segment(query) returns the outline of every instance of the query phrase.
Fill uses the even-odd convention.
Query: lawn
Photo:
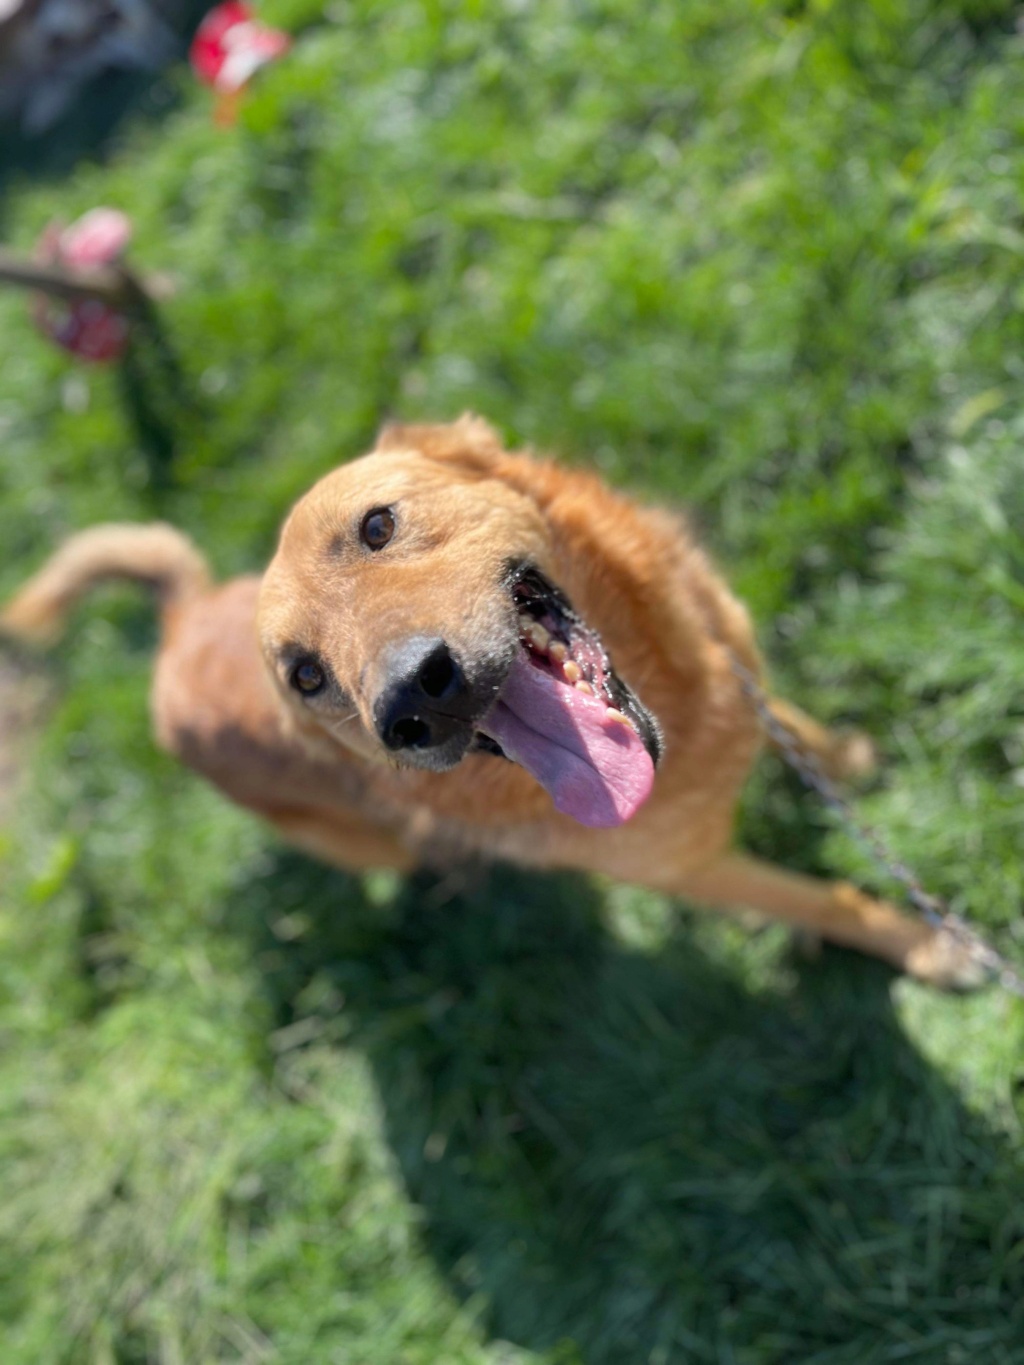
[[[0,238],[27,250],[46,221],[107,202],[133,215],[136,261],[179,284],[122,368],[83,368],[45,344],[13,290],[0,294],[0,584],[5,596],[63,534],[98,520],[164,517],[189,530],[224,575],[264,564],[288,503],[330,466],[365,449],[381,420],[483,413],[512,441],[554,451],[648,497],[693,507],[706,540],[752,607],[779,689],[824,717],[867,726],[885,753],[884,777],[858,803],[927,881],[1024,963],[1024,465],[1024,41],[1004,0],[545,0],[535,5],[266,0],[262,13],[296,34],[291,55],[259,77],[235,127],[214,126],[209,95],[179,66],[83,156],[84,115],[56,133],[36,174],[8,159],[0,204]],[[6,656],[46,697],[21,788],[0,837],[0,1316],[3,1365],[262,1365],[748,1365],[1024,1362],[1024,1006],[995,990],[943,997],[846,952],[805,961],[780,929],[751,930],[639,891],[587,880],[477,871],[455,879],[348,878],[306,862],[151,746],[145,698],[155,634],[151,605],[127,588],[95,596],[51,657]],[[744,803],[742,838],[766,856],[891,889],[778,764],[766,758]]]

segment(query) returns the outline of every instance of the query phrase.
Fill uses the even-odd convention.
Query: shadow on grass
[[[71,174],[81,160],[102,160],[115,144],[124,125],[133,116],[155,122],[167,116],[181,100],[172,74],[113,68],[102,73],[83,86],[56,122],[42,134],[26,134],[16,119],[0,121],[0,197],[11,181],[21,178],[59,179]],[[177,61],[184,61],[193,32],[213,0],[180,0],[174,15],[165,16],[177,37]],[[177,62],[172,60],[165,71],[172,73]]]
[[[234,919],[252,937],[282,1025],[320,1008],[373,1062],[389,1141],[412,1198],[424,1211],[423,1240],[459,1295],[483,1297],[493,1334],[571,1362],[968,1360],[1019,1361],[1024,1333],[1024,1269],[1012,1252],[1022,1233],[1021,1173],[1001,1138],[984,1127],[904,1038],[891,1010],[886,970],[848,954],[828,953],[786,993],[754,995],[694,946],[683,918],[676,936],[656,957],[631,949],[607,932],[595,891],[579,878],[530,876],[501,867],[456,888],[428,878],[413,878],[383,905],[370,905],[360,884],[284,853],[268,876],[238,891]]]
[[[176,98],[170,85],[151,73],[113,71],[99,76],[82,91],[52,128],[41,134],[28,135],[13,120],[0,122],[0,195],[15,178],[59,179],[71,174],[78,163],[87,159],[103,159],[113,144],[126,118],[135,113],[153,119],[162,117],[174,107]]]

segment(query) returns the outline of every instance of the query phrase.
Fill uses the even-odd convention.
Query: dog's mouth
[[[511,589],[518,616],[520,645],[495,703],[479,725],[478,746],[506,757],[526,768],[550,794],[557,809],[589,827],[614,827],[630,819],[650,794],[662,744],[655,720],[614,671],[599,635],[580,618],[563,594],[533,567],[516,572]]]

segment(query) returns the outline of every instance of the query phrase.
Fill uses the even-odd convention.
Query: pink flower
[[[89,211],[61,232],[57,240],[58,259],[63,263],[75,267],[99,266],[116,262],[123,256],[132,235],[132,221],[123,213],[112,208],[98,207]]]
[[[63,349],[81,358],[97,362],[117,360],[126,350],[130,324],[125,316],[97,297],[84,297],[66,301],[39,294],[34,303],[33,318],[41,332]],[[99,207],[88,212],[67,228],[53,222],[47,226],[37,246],[36,254],[41,263],[66,267],[72,271],[115,264],[121,259],[131,237],[132,227],[128,217],[117,210]]]
[[[255,20],[252,8],[241,0],[228,0],[209,11],[198,27],[190,49],[190,62],[197,76],[222,96],[229,96],[241,91],[258,69],[280,56],[289,48],[291,40],[287,33],[267,27]]]

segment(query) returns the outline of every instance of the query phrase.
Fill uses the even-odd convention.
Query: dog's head
[[[527,462],[505,454],[489,426],[469,416],[449,426],[388,428],[372,454],[342,467],[319,482],[292,510],[262,585],[259,623],[263,652],[278,690],[303,729],[323,732],[365,757],[438,771],[454,768],[470,751],[483,750],[517,761],[547,788],[559,808],[587,825],[613,825],[627,819],[649,794],[660,741],[654,721],[614,671],[599,636],[576,612],[556,581],[557,533],[523,470]]]

